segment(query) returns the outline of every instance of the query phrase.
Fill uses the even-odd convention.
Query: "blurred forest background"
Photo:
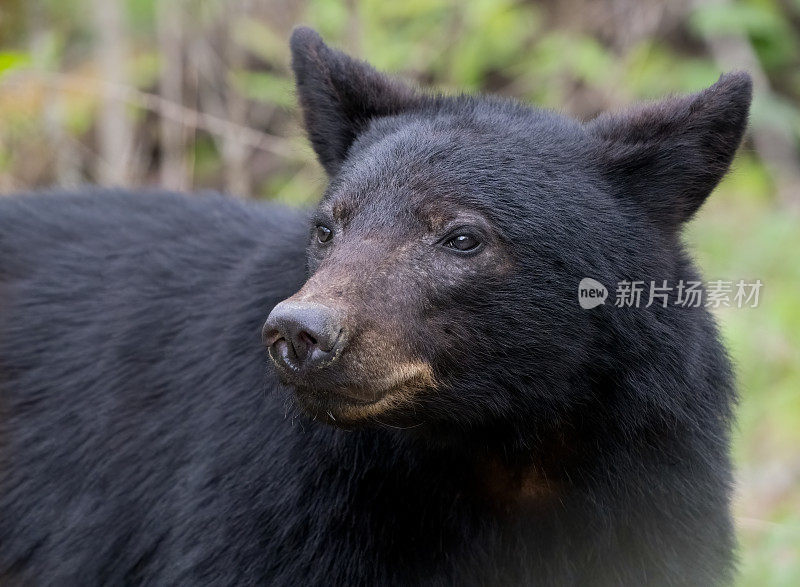
[[[585,119],[636,100],[698,90],[714,82],[722,70],[747,69],[757,85],[750,132],[731,173],[685,235],[708,279],[763,281],[758,308],[721,308],[717,313],[736,365],[742,394],[735,449],[738,472],[736,511],[742,545],[740,585],[800,585],[800,260],[800,0],[469,0],[304,0],[0,0],[0,194],[52,186],[74,186],[87,183],[164,187],[180,190],[219,189],[238,197],[269,198],[302,205],[316,200],[326,181],[303,137],[295,106],[287,43],[291,27],[302,22],[316,27],[329,42],[371,61],[376,67],[446,91],[490,91],[555,108]]]

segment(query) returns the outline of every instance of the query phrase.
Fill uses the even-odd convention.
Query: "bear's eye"
[[[331,229],[326,226],[322,225],[316,225],[316,234],[317,240],[321,243],[325,243],[331,239],[333,233]]]
[[[468,233],[462,233],[454,236],[447,240],[444,244],[448,247],[461,252],[468,252],[477,249],[481,244],[477,237]]]

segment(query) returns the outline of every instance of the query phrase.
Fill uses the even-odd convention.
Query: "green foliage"
[[[0,54],[0,78],[7,74],[23,67],[27,66],[31,63],[31,59],[29,55],[25,53],[12,51],[2,51]]]
[[[785,35],[787,30],[786,24],[782,16],[771,2],[741,2],[739,3],[709,3],[698,7],[691,20],[695,29],[702,33],[711,34],[737,34],[742,33],[765,37]]]
[[[246,97],[251,99],[269,103],[286,108],[292,108],[295,103],[295,99],[293,82],[284,75],[278,75],[268,72],[235,71],[230,74],[230,82]]]

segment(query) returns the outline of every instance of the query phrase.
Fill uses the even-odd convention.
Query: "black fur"
[[[678,231],[725,173],[746,125],[751,83],[745,74],[727,75],[708,91],[584,123],[493,97],[436,97],[417,92],[325,46],[313,30],[299,29],[292,39],[293,63],[310,138],[332,180],[314,221],[339,204],[349,210],[326,251],[316,246],[306,213],[219,197],[109,192],[0,197],[0,577],[11,584],[433,584],[642,585],[727,583],[732,577],[734,540],[729,509],[729,430],[734,393],[728,363],[708,311],[675,307],[579,309],[576,284],[590,276],[612,288],[621,279],[677,283],[697,276],[679,241]],[[431,388],[415,390],[412,404],[352,422],[340,422],[316,400],[293,407],[294,391],[279,385],[260,340],[261,325],[275,303],[329,276],[339,274],[353,295],[331,293],[349,303],[354,319],[384,324],[385,345],[432,367]],[[468,211],[486,221],[486,250],[467,259],[436,248],[439,236],[422,221]],[[398,357],[374,355],[369,360],[388,365]]]

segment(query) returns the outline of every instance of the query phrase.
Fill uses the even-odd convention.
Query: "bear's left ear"
[[[639,203],[656,223],[670,230],[676,230],[699,208],[727,171],[744,133],[752,94],[752,81],[747,73],[739,72],[722,76],[716,84],[696,94],[641,106],[622,113],[601,115],[587,125],[587,130],[597,139],[596,147],[602,170],[620,195]]]
[[[315,31],[307,27],[298,27],[293,31],[290,42],[292,57],[292,68],[295,74],[297,91],[307,133],[321,163],[331,177],[337,173],[350,147],[359,134],[365,130],[374,118],[396,114],[420,106],[425,98],[407,86],[378,72],[366,63],[354,59],[339,51],[329,48]]]

